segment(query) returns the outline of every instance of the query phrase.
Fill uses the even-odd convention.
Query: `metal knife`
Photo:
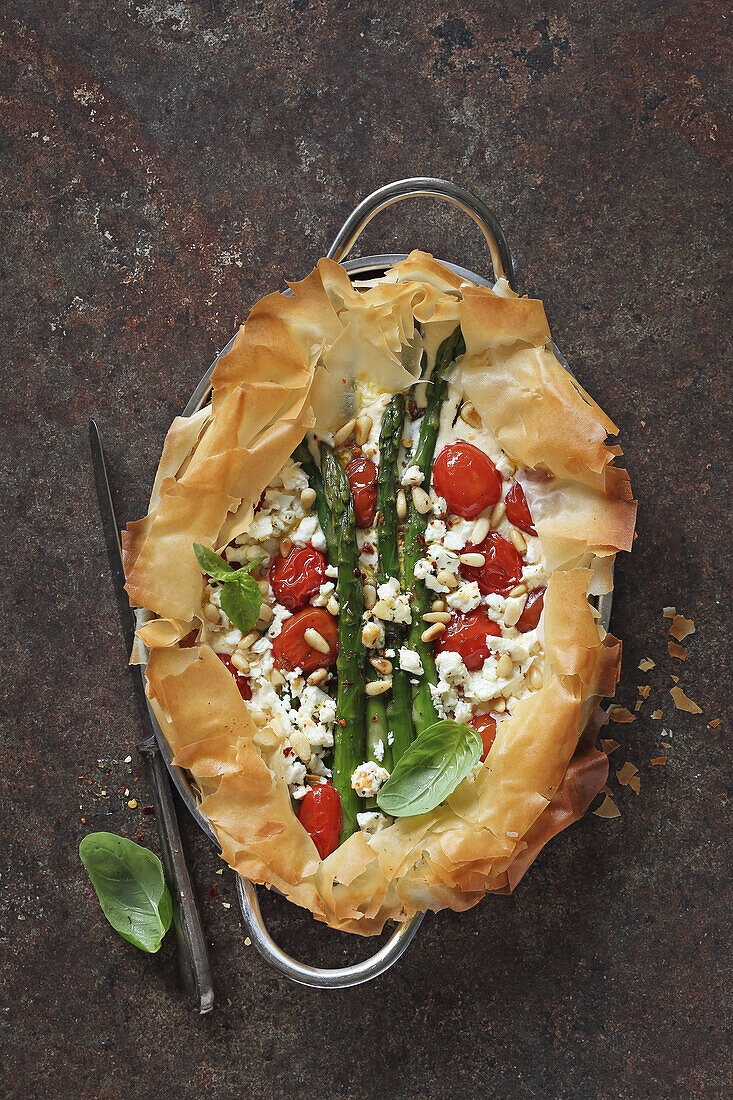
[[[177,939],[181,974],[188,993],[201,1015],[211,1011],[214,1005],[214,992],[206,945],[183,849],[169,777],[156,740],[149,712],[141,674],[136,666],[128,666],[143,730],[143,739],[136,747],[147,763],[159,829],[163,864],[173,903],[173,922]],[[98,502],[124,642],[128,653],[132,650],[135,631],[135,620],[124,589],[125,582],[118,525],[115,516],[100,435],[95,421],[90,419],[89,436]]]

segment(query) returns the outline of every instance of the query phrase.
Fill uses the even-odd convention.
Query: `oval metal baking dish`
[[[382,254],[347,260],[348,255],[364,228],[382,209],[408,198],[435,197],[460,208],[472,218],[483,234],[490,249],[494,281],[503,275],[513,285],[513,266],[505,237],[497,218],[484,202],[461,187],[443,179],[421,177],[394,182],[377,190],[360,203],[345,222],[327,253],[328,257],[342,264],[352,280],[378,277],[395,264],[406,258],[406,254]],[[400,925],[377,952],[362,962],[340,968],[317,968],[297,961],[276,945],[267,931],[260,909],[255,884],[238,876],[237,891],[243,919],[253,944],[264,959],[276,970],[296,983],[317,988],[343,989],[369,981],[384,972],[400,958],[415,935],[424,917],[422,913]],[[172,778],[186,806],[215,846],[219,847],[215,834],[206,818],[199,812],[197,794],[186,772],[172,763],[171,751],[149,705],[148,707],[160,749]],[[210,378],[218,360],[230,350],[234,341],[233,336],[208,369],[181,414],[188,417],[200,409],[209,401],[211,391]],[[493,281],[447,261],[440,261],[470,282],[492,287]],[[602,626],[608,630],[612,600],[612,591],[596,600]],[[552,347],[561,364],[569,371],[569,365],[553,342]],[[145,663],[139,666],[144,677]]]

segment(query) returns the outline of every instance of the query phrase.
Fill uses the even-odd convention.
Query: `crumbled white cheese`
[[[329,564],[326,568],[325,572],[327,577],[331,579],[337,579],[338,575],[338,571],[337,567]]]
[[[447,570],[452,573],[457,573],[460,565],[459,555],[439,543],[430,543],[427,547],[427,556],[435,565],[438,570]]]
[[[351,779],[351,786],[360,797],[372,797],[377,794],[381,786],[389,777],[389,772],[374,761],[366,761],[358,766],[352,774]]]
[[[373,749],[376,760],[380,763],[383,761],[384,757],[385,748],[383,740],[380,738],[374,745]]]
[[[375,811],[357,813],[357,823],[361,831],[369,835],[372,835],[388,827],[391,823],[391,819],[379,812]]]
[[[427,559],[423,558],[417,561],[414,566],[414,577],[419,580],[424,580],[429,574],[434,572],[435,567],[433,563]]]
[[[417,486],[421,485],[424,480],[424,474],[417,465],[410,465],[404,472],[401,479],[401,484],[406,487]]]
[[[372,611],[377,618],[387,621],[403,623],[411,623],[409,596],[401,593],[399,581],[392,576],[388,581],[379,585],[377,590],[378,600]]]
[[[446,549],[456,551],[461,551],[466,544],[470,543],[473,530],[475,524],[475,520],[468,521],[454,516],[449,529],[443,539],[443,545]]]
[[[473,610],[479,606],[481,602],[481,595],[478,585],[476,581],[461,583],[459,587],[448,595],[446,601],[449,607],[455,610],[465,613]]]
[[[447,511],[447,504],[444,498],[439,496],[433,498],[431,494],[432,513],[437,516],[444,516]]]
[[[328,581],[320,585],[318,594],[311,598],[311,604],[316,607],[325,607],[328,603],[335,589],[335,585],[332,581]]]
[[[424,671],[419,654],[415,651],[403,646],[399,651],[399,665],[401,669],[412,675],[417,676],[423,675]]]
[[[291,491],[295,491],[299,492],[308,487],[308,478],[299,464],[288,458],[280,471],[279,476],[285,489]]]
[[[447,530],[445,523],[439,520],[431,520],[428,524],[425,533],[425,539],[426,543],[435,542],[441,542],[445,535]]]

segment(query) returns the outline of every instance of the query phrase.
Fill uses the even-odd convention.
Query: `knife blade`
[[[143,731],[143,738],[138,748],[148,767],[159,830],[163,865],[173,904],[173,922],[179,949],[178,955],[183,981],[189,995],[201,1014],[211,1011],[214,1005],[214,992],[206,944],[186,862],[169,778],[158,746],[145,695],[142,675],[137,666],[128,666]],[[125,581],[120,540],[100,434],[95,421],[89,420],[89,437],[97,495],[104,536],[126,652],[131,653],[135,632],[135,619],[124,588]]]

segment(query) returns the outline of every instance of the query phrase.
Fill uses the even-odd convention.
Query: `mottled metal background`
[[[0,114],[3,208],[0,344],[5,381],[3,496],[4,689],[0,865],[3,1071],[8,1096],[114,1100],[149,1097],[363,1098],[516,1097],[720,1097],[731,1088],[730,1035],[724,997],[730,978],[730,753],[725,717],[730,681],[729,486],[729,265],[724,243],[730,146],[724,5],[663,0],[497,4],[188,0],[17,0],[2,6]],[[636,722],[610,731],[624,743],[611,761],[640,767],[641,794],[613,785],[623,816],[609,823],[591,815],[547,848],[512,898],[491,898],[467,914],[429,917],[405,959],[373,985],[333,995],[293,987],[276,978],[245,943],[228,874],[189,820],[183,826],[212,957],[219,1006],[209,1018],[192,1016],[179,987],[173,937],[151,958],[116,939],[102,917],[75,850],[84,832],[102,827],[157,843],[134,750],[138,730],[106,567],[85,440],[88,417],[97,417],[107,445],[121,518],[142,514],[165,428],[257,297],[307,273],[357,199],[393,178],[420,174],[447,176],[482,195],[500,215],[516,259],[519,286],[544,299],[554,334],[579,378],[617,421],[640,506],[637,547],[618,567],[613,629],[625,639],[625,669],[618,700],[632,707],[639,683],[653,688]],[[469,220],[429,203],[391,210],[367,231],[363,251],[427,249],[480,271],[489,268],[485,247]],[[320,927],[287,904],[267,897],[266,914],[280,943],[310,961],[356,959],[371,947]],[[697,622],[684,666],[668,657],[665,604],[674,604]],[[678,714],[667,695],[673,672],[704,709],[702,717]],[[658,661],[651,674],[636,670],[646,654]]]

